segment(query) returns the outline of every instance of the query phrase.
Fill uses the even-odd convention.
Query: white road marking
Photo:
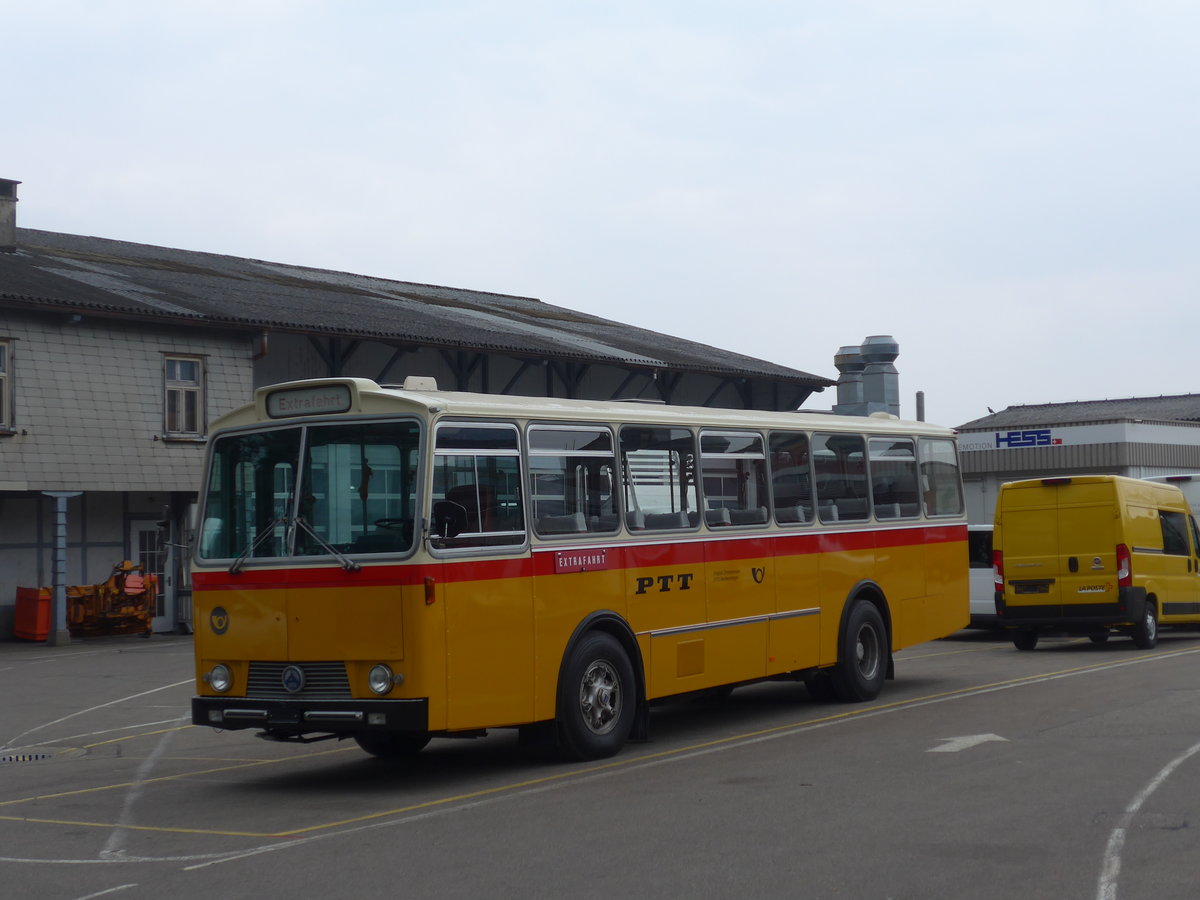
[[[123,848],[128,832],[124,826],[133,822],[133,808],[143,793],[145,783],[172,738],[177,732],[171,729],[162,735],[152,751],[140,765],[125,798],[117,820],[117,826],[111,833],[104,847],[99,854],[101,858],[108,858],[125,854]],[[188,716],[181,716],[176,721],[186,721]]]
[[[118,886],[84,896],[75,900],[91,900],[131,888],[137,887],[139,884],[133,883]]]
[[[1097,900],[1116,900],[1118,883],[1121,866],[1121,855],[1128,830],[1137,814],[1146,801],[1182,763],[1200,751],[1200,742],[1193,745],[1166,765],[1135,797],[1130,803],[1111,834],[1105,851],[1102,869],[1098,884]]]
[[[122,703],[141,698],[160,691],[194,683],[194,678],[190,678],[183,681],[165,685],[74,712],[53,721],[32,728],[8,740],[0,749],[6,749],[18,746],[18,742],[28,735],[46,728],[59,724],[72,718]]]
[[[957,752],[977,746],[984,743],[996,741],[1007,742],[1008,739],[991,733],[983,734],[945,738],[939,739],[944,742],[940,745],[930,748],[925,752]]]

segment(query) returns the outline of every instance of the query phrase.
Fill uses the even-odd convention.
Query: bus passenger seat
[[[705,513],[705,520],[707,525],[711,527],[727,526],[731,524],[730,514],[728,508],[720,508],[707,510]]]
[[[767,510],[764,506],[755,508],[743,509],[733,509],[729,511],[732,525],[764,524],[767,522]]]
[[[618,530],[620,519],[618,514],[608,514],[607,515],[593,516],[589,518],[588,527],[588,531],[605,532],[612,532]]]
[[[570,514],[542,517],[536,520],[536,529],[539,534],[546,535],[553,535],[585,532],[588,528],[582,512],[576,512]]]
[[[645,519],[645,528],[650,529],[677,529],[690,527],[687,512],[679,511],[680,512],[656,513],[647,513]]]

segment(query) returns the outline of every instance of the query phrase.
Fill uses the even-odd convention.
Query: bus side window
[[[771,492],[776,521],[780,524],[810,523],[813,518],[812,478],[810,468],[809,440],[807,434],[796,432],[772,432],[769,439]]]
[[[701,432],[701,465],[706,524],[710,527],[766,525],[768,520],[768,498],[766,460],[763,440],[760,434],[706,430]]]
[[[873,505],[877,519],[916,517],[920,512],[915,442],[909,438],[871,438],[869,442],[869,462],[871,477]]]
[[[435,429],[434,488],[431,506],[432,537],[438,549],[451,549],[525,544],[526,537],[518,436],[515,426],[503,424],[461,423],[442,423]]]
[[[614,487],[616,462],[612,432],[601,426],[563,426],[531,425],[527,433],[531,516],[534,530],[539,537],[571,536],[584,532],[613,533],[618,530],[620,519]]]
[[[865,440],[859,435],[839,433],[835,434],[816,434],[813,438],[813,454],[816,471],[816,491],[819,515],[823,522],[841,522],[867,519],[869,511],[866,465]]]
[[[961,515],[963,508],[963,499],[958,459],[954,440],[936,438],[921,438],[919,442],[919,465],[922,495],[926,516]]]
[[[699,519],[696,479],[696,455],[695,438],[690,429],[679,427],[653,426],[623,426],[620,433],[627,526],[632,530],[643,528],[648,530],[689,529],[697,526]]]

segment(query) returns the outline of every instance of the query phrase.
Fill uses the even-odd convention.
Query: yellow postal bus
[[[525,738],[551,737],[569,759],[599,758],[646,734],[649,705],[659,698],[771,678],[802,679],[814,693],[852,701],[872,700],[893,672],[892,651],[952,633],[968,623],[966,527],[955,437],[949,429],[884,416],[863,418],[445,392],[425,377],[387,388],[364,379],[336,378],[262,387],[254,403],[215,422],[211,435],[193,569],[197,693],[192,721],[219,729],[253,728],[279,741],[353,737],[367,752],[386,757],[416,752],[433,736],[475,736],[490,728],[521,727]]]

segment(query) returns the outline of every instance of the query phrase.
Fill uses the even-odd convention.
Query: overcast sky
[[[899,341],[902,415],[913,416],[915,391],[924,391],[929,420],[955,426],[1008,405],[1200,392],[1200,152],[1200,5],[1186,0],[937,0],[497,2],[405,2],[1,0],[6,74],[0,176],[19,180],[18,225],[532,297],[834,378],[837,348],[883,333]],[[809,405],[829,407],[829,390]]]

